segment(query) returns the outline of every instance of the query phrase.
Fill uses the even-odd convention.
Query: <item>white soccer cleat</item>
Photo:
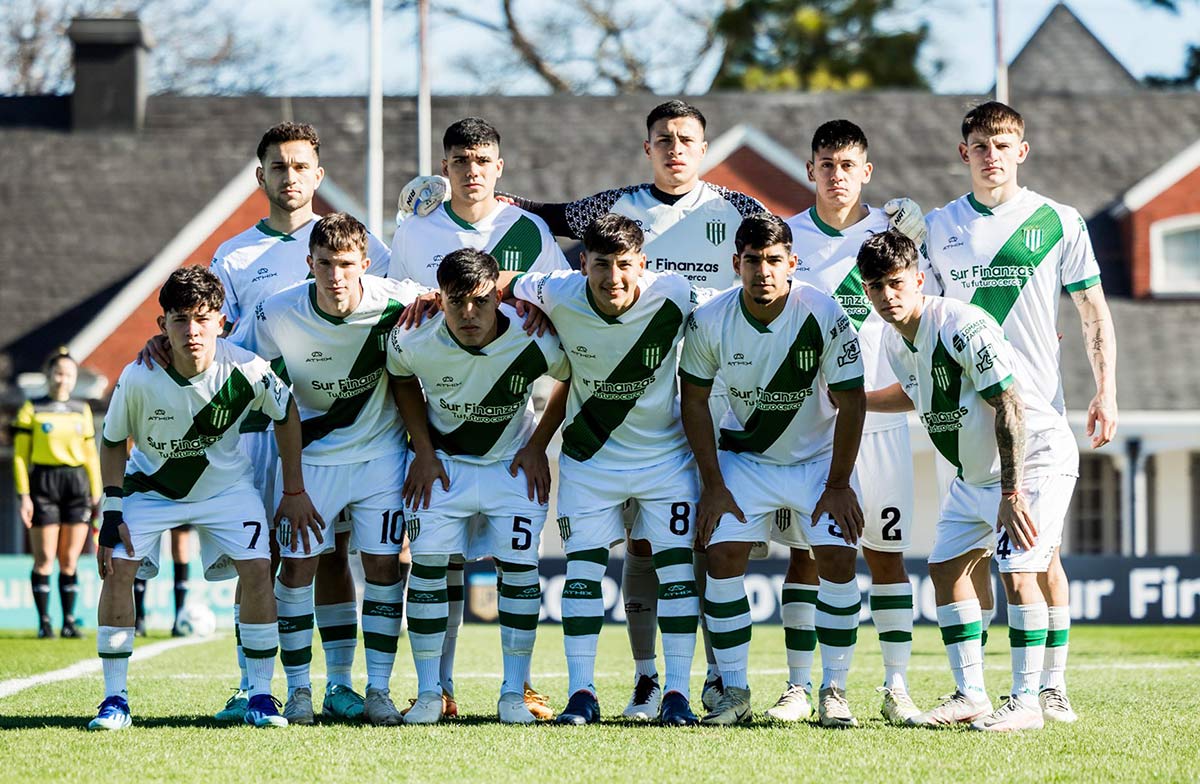
[[[1078,716],[1073,710],[1064,690],[1056,687],[1041,690],[1039,694],[1039,702],[1044,720],[1048,722],[1067,723],[1073,723],[1078,720]]]
[[[890,688],[877,686],[877,691],[883,694],[881,709],[881,714],[887,722],[897,725],[908,725],[910,720],[920,715],[922,711],[915,705],[906,691],[901,688]]]
[[[818,701],[818,720],[821,727],[838,728],[857,727],[858,723],[850,709],[843,690],[836,687],[832,686],[820,690]]]
[[[1001,706],[994,712],[971,723],[970,728],[974,730],[1000,732],[1004,732],[1031,729],[1042,729],[1044,725],[1042,712],[1039,706],[1029,704],[1014,696],[1003,696],[1001,700]]]
[[[653,721],[658,719],[662,697],[662,692],[658,680],[642,674],[637,680],[629,703],[621,714],[626,718],[639,721]]]
[[[802,721],[810,718],[813,712],[810,691],[802,685],[789,683],[775,705],[765,711],[765,715],[771,719],[784,722],[793,722]]]
[[[940,703],[931,710],[921,713],[908,720],[908,726],[943,727],[972,722],[992,713],[992,705],[986,696],[977,701],[957,690],[952,694],[943,696]]]
[[[129,728],[132,723],[130,710],[126,699],[118,695],[106,697],[98,707],[98,714],[88,723],[88,730],[94,730],[115,731]]]
[[[750,722],[752,717],[750,698],[751,694],[749,689],[726,686],[721,698],[713,709],[701,719],[701,724],[707,725],[726,726]]]
[[[289,724],[310,725],[314,724],[314,714],[310,687],[302,687],[294,690],[287,700],[282,714]]]
[[[509,724],[530,724],[535,723],[537,719],[527,706],[523,694],[515,693],[507,693],[500,696],[497,707],[499,722]]]
[[[436,724],[442,719],[443,702],[441,693],[430,691],[420,693],[409,709],[403,715],[405,724]]]
[[[364,715],[367,721],[376,726],[395,726],[404,723],[404,719],[390,697],[389,690],[368,687],[364,702]]]

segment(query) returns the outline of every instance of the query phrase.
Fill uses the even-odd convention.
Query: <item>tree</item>
[[[895,9],[896,0],[746,0],[720,14],[716,24],[717,35],[724,43],[724,52],[712,87],[757,90],[856,90],[884,87],[910,87],[928,89],[928,83],[917,67],[918,52],[928,35],[928,24],[922,23],[916,30],[882,31],[876,25],[881,16]]]
[[[290,31],[285,22],[257,23],[250,20],[248,12],[202,0],[5,0],[0,6],[0,94],[60,94],[72,91],[71,46],[65,32],[75,16],[105,16],[138,15],[156,43],[150,54],[148,81],[150,91],[194,94],[270,92],[280,74],[278,64],[268,59],[258,41],[265,37],[283,41]],[[289,76],[295,76],[297,67],[309,73],[318,66],[298,58],[288,60]]]
[[[1182,74],[1173,76],[1165,75],[1147,75],[1144,80],[1146,84],[1153,87],[1200,88],[1200,44],[1191,44],[1188,49]],[[1181,0],[1142,0],[1145,4],[1167,10],[1173,13],[1178,13]]]

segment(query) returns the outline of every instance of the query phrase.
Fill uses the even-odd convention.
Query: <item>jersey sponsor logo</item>
[[[264,308],[263,303],[259,302],[255,307],[255,318],[260,321],[266,321],[265,311]]]
[[[846,331],[850,325],[850,318],[847,316],[839,316],[834,325],[830,330],[830,338],[835,339],[840,334]]]
[[[747,360],[744,353],[740,352],[736,352],[730,360],[726,364],[730,366],[751,366],[754,362],[751,360]]]
[[[172,415],[168,414],[166,410],[160,408],[155,410],[153,414],[148,419],[148,421],[172,421],[176,418]]]
[[[992,348],[990,344],[984,344],[976,353],[976,367],[979,372],[982,373],[992,368],[994,364],[994,360],[992,354]]]
[[[1027,227],[1022,229],[1023,235],[1023,240],[1025,245],[1031,252],[1035,253],[1040,249],[1043,237],[1043,230],[1039,227]]]
[[[322,381],[318,379],[313,379],[310,384],[315,391],[324,393],[333,398],[352,398],[375,386],[383,376],[383,368],[377,368],[366,375],[358,378],[346,379],[339,379],[335,381]]]
[[[636,400],[642,396],[655,379],[651,377],[623,382],[613,382],[605,380],[597,380],[589,382],[592,388],[592,396],[601,400]]]
[[[653,271],[669,271],[679,273],[690,280],[704,280],[708,274],[720,273],[720,264],[708,262],[681,261],[673,260],[663,257],[655,257]]]
[[[990,288],[1010,286],[1022,286],[1026,280],[1034,276],[1037,271],[1036,267],[1021,264],[1013,265],[974,265],[968,269],[954,269],[950,270],[952,280],[962,284],[964,288]]]
[[[858,339],[855,339],[848,342],[844,345],[842,353],[837,359],[837,363],[839,367],[844,367],[856,363],[860,361],[860,348]]]
[[[270,278],[278,277],[278,274],[270,271],[267,267],[257,269],[255,277],[252,278],[251,282],[256,282]]]
[[[729,394],[733,397],[744,402],[760,411],[787,411],[799,409],[807,398],[813,394],[813,389],[807,388],[793,391],[779,390],[771,390],[760,386],[753,389],[741,389],[730,385]]]
[[[923,413],[920,418],[928,433],[933,434],[961,430],[961,419],[968,414],[968,408],[962,407],[956,410],[943,412],[939,411],[932,411]]]
[[[952,338],[952,343],[956,351],[961,352],[965,349],[967,341],[982,331],[986,325],[986,320],[980,319],[969,324],[954,334]]]
[[[193,438],[181,438],[158,441],[151,437],[146,437],[146,442],[149,447],[160,454],[165,459],[174,459],[196,457],[206,455],[206,450],[222,438],[222,435],[200,435]]]
[[[320,351],[312,351],[309,356],[305,360],[306,363],[317,362],[324,362],[331,361],[334,357],[325,355]]]
[[[458,419],[475,422],[487,423],[506,422],[512,419],[525,405],[524,399],[509,404],[485,405],[478,403],[450,403],[443,399],[438,399],[439,407]],[[515,394],[521,394],[524,390],[523,386],[520,390],[510,390]]]
[[[797,368],[803,372],[811,371],[816,366],[817,360],[817,354],[816,350],[808,346],[802,346],[797,348],[793,353],[793,360]]]
[[[724,243],[727,233],[727,226],[724,221],[716,220],[711,220],[706,223],[705,234],[707,239],[715,246],[719,246]]]
[[[864,321],[870,314],[871,308],[868,302],[863,298],[852,295],[838,294],[835,297],[846,313],[860,323]]]
[[[557,523],[561,538],[564,542],[570,538],[571,534],[571,526],[569,516],[561,516],[557,518]]]

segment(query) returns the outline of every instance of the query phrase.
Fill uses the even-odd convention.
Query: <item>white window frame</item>
[[[1200,213],[1193,213],[1159,220],[1151,224],[1149,231],[1151,275],[1151,291],[1155,296],[1166,297],[1178,296],[1185,297],[1192,297],[1200,293],[1200,281],[1181,287],[1180,282],[1167,280],[1163,260],[1164,249],[1163,244],[1164,235],[1180,231],[1195,230],[1200,231]]]

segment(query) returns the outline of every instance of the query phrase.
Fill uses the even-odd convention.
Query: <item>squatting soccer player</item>
[[[212,273],[194,265],[174,272],[161,289],[159,326],[171,341],[170,361],[157,367],[131,363],[121,374],[104,421],[101,469],[106,487],[97,563],[103,582],[98,611],[97,649],[104,668],[105,698],[89,729],[120,730],[132,725],[125,686],[134,637],[133,580],[138,574],[147,579],[157,574],[161,533],[181,524],[193,524],[204,543],[205,572],[208,579],[227,579],[237,575],[246,591],[238,625],[250,676],[245,722],[261,727],[286,726],[270,691],[279,640],[265,509],[250,479],[250,464],[238,446],[238,426],[251,412],[262,412],[275,422],[285,496],[276,517],[286,517],[294,534],[307,542],[309,529],[319,542],[321,522],[305,493],[300,458],[300,420],[289,391],[264,360],[219,338],[224,325],[222,285]],[[127,454],[127,439],[133,439],[133,454]]]

